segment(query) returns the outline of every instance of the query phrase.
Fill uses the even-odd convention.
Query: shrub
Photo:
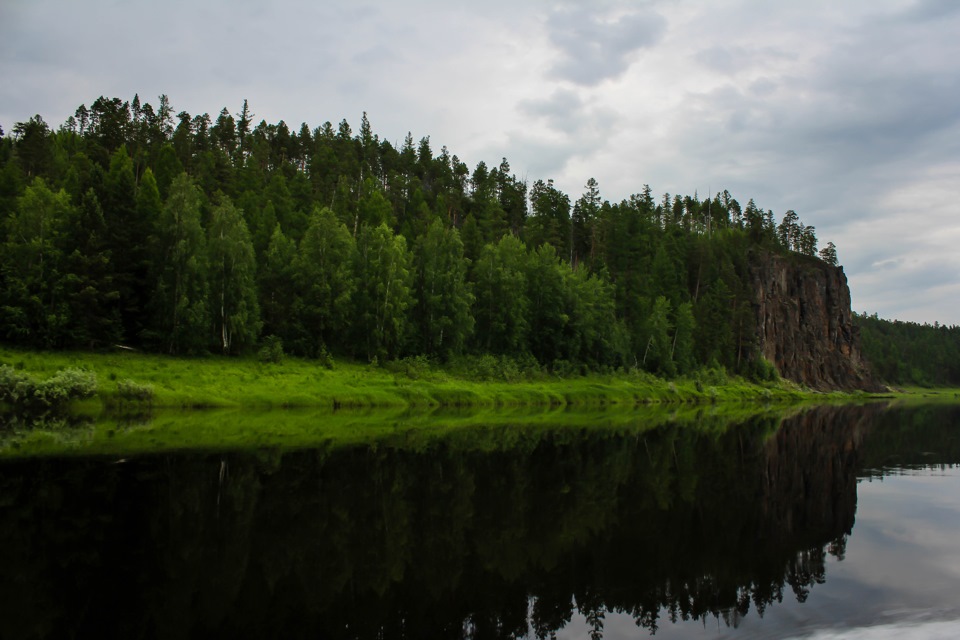
[[[23,400],[33,395],[34,382],[26,375],[21,373],[9,365],[2,365],[0,368],[0,402],[4,402],[16,406]]]
[[[393,373],[405,375],[407,377],[414,380],[419,379],[429,374],[431,370],[431,364],[429,358],[423,354],[418,356],[408,357],[388,362],[385,367]]]
[[[258,352],[258,358],[260,362],[267,363],[279,363],[283,361],[284,353],[282,339],[274,335],[272,335],[265,338],[261,347]]]
[[[0,366],[0,401],[8,403],[18,409],[35,410],[58,409],[71,400],[93,397],[97,390],[97,382],[95,373],[80,369],[70,368],[59,371],[51,378],[38,382],[8,366]]]
[[[317,358],[320,364],[325,368],[329,370],[333,370],[335,366],[334,360],[324,344],[321,344],[319,352]]]
[[[69,368],[60,371],[50,378],[35,385],[34,394],[36,402],[50,408],[58,408],[72,400],[88,398],[93,396],[98,388],[96,376],[93,372],[74,368]]]
[[[152,402],[154,395],[154,390],[152,386],[147,384],[141,384],[129,379],[124,379],[117,382],[117,397],[123,400],[144,403]]]
[[[693,377],[704,386],[723,386],[727,381],[728,377],[725,369],[713,360],[710,366],[697,370]]]
[[[758,382],[773,382],[779,379],[779,373],[775,365],[762,356],[759,355],[748,364],[747,376],[752,379]]]

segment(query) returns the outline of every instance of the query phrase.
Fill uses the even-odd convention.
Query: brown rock
[[[814,257],[793,254],[786,256],[767,254],[753,264],[752,275],[757,323],[757,343],[763,356],[775,365],[781,376],[816,390],[880,390],[861,355],[858,328],[853,325],[849,289],[842,267],[834,267]]]

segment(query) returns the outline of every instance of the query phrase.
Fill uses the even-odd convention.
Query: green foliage
[[[751,358],[745,374],[750,379],[759,382],[776,382],[779,378],[779,374],[776,366],[761,355],[758,354]]]
[[[296,264],[296,281],[303,303],[301,315],[304,328],[312,339],[306,353],[313,356],[328,345],[335,345],[350,327],[353,299],[359,281],[353,269],[357,252],[356,242],[345,225],[340,222],[329,208],[316,208],[312,214],[309,225],[301,242]]]
[[[469,380],[484,382],[518,382],[522,380],[535,380],[542,377],[542,371],[537,361],[530,356],[511,357],[506,355],[495,356],[490,354],[486,354],[478,356],[464,356],[451,361],[451,369],[456,375]]]
[[[207,244],[209,271],[209,284],[214,330],[218,345],[224,354],[234,354],[249,348],[256,342],[261,326],[259,306],[256,289],[256,265],[253,246],[242,213],[235,208],[227,196],[223,196],[220,204],[213,209],[207,235]]]
[[[17,201],[17,209],[4,221],[7,240],[3,245],[3,253],[0,257],[0,271],[3,288],[0,292],[0,331],[7,339],[47,348],[62,346],[66,336],[65,331],[69,321],[69,311],[64,291],[62,238],[64,225],[75,215],[67,191],[53,192],[41,178],[36,178]]]
[[[475,297],[467,280],[467,264],[464,258],[463,244],[457,231],[445,227],[441,221],[435,220],[418,243],[415,259],[416,271],[416,303],[413,313],[418,330],[417,350],[435,357],[447,357],[461,353],[474,328],[474,319],[470,312]]]
[[[421,355],[417,355],[390,361],[386,363],[385,368],[392,372],[401,374],[410,379],[415,380],[423,378],[427,376],[431,373],[431,363],[428,357]]]
[[[527,295],[527,249],[518,238],[508,235],[502,237],[497,244],[487,244],[483,249],[473,271],[476,300],[474,315],[476,323],[475,341],[480,349],[495,354],[519,353],[525,350],[529,330],[528,317],[529,299]]]
[[[155,229],[156,240],[154,266],[152,277],[155,286],[152,304],[153,313],[151,327],[147,334],[148,340],[170,354],[204,352],[209,344],[208,269],[204,235],[200,220],[200,193],[188,175],[184,173],[175,179],[171,187],[171,192]]]
[[[412,304],[412,258],[403,236],[395,235],[384,223],[375,228],[362,227],[358,238],[355,265],[355,275],[357,286],[352,327],[357,344],[363,345],[368,358],[376,357],[385,360],[397,355],[403,346],[407,336],[408,324],[407,310]]]
[[[274,335],[269,335],[262,341],[262,345],[257,354],[258,360],[263,363],[279,364],[283,361],[284,355],[283,344],[282,339]]]
[[[710,198],[665,194],[658,202],[649,186],[619,203],[606,202],[592,177],[575,202],[548,179],[528,182],[514,175],[505,157],[496,166],[480,161],[473,170],[444,148],[435,155],[429,138],[408,135],[400,149],[377,136],[365,115],[356,134],[346,120],[292,130],[283,122],[257,124],[247,104],[234,116],[224,108],[216,118],[174,111],[165,95],[157,106],[101,96],[54,133],[39,116],[16,125],[17,139],[0,138],[0,211],[5,212],[0,240],[0,337],[15,344],[49,348],[101,348],[115,343],[171,353],[200,354],[210,351],[234,355],[255,348],[260,333],[277,336],[289,353],[318,359],[329,353],[381,361],[420,354],[442,363],[465,353],[526,358],[564,372],[640,367],[663,376],[686,375],[709,362],[749,375],[757,333],[751,299],[751,263],[768,252],[816,254],[815,231],[790,210],[779,224],[752,200],[743,208],[726,190]],[[908,379],[936,380],[921,364],[903,372]],[[829,242],[819,257],[835,266],[836,248]]]
[[[38,381],[8,365],[0,365],[0,402],[8,404],[16,409],[30,411],[55,411],[63,408],[68,402],[92,397],[98,389],[96,375],[89,371],[73,368],[63,369],[47,379]]]
[[[889,384],[931,386],[960,386],[960,326],[932,325],[881,319],[877,315],[855,314],[854,319],[860,330],[862,354],[879,379]]]
[[[24,401],[31,395],[35,384],[29,376],[8,365],[0,365],[0,402],[10,404],[15,406]]]
[[[122,401],[140,403],[151,403],[156,395],[152,385],[138,383],[130,379],[117,380],[116,387],[116,397]]]
[[[268,335],[276,335],[285,345],[303,353],[308,353],[312,341],[307,338],[301,323],[303,300],[297,285],[298,273],[297,249],[295,243],[284,234],[279,224],[276,224],[258,272],[259,303],[264,324],[263,332]]]

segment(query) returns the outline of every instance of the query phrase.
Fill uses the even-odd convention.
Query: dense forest
[[[564,194],[549,180],[524,181],[513,174],[505,157],[496,167],[480,161],[473,170],[444,147],[436,154],[428,137],[392,144],[374,133],[365,113],[356,134],[346,120],[293,130],[285,123],[256,122],[246,101],[234,116],[226,107],[214,117],[175,111],[165,95],[157,104],[100,97],[54,130],[38,115],[0,135],[0,204],[3,252],[0,261],[0,340],[42,349],[130,347],[175,354],[244,353],[268,343],[304,357],[336,356],[374,360],[420,355],[441,361],[469,354],[509,355],[549,368],[599,369],[636,367],[671,377],[708,365],[744,373],[768,370],[758,355],[749,268],[756,251],[803,254],[837,264],[832,242],[818,253],[815,231],[790,210],[778,221],[751,200],[744,207],[726,191],[708,197],[653,194],[648,186],[619,203],[602,199],[597,181],[589,178],[581,195]]]
[[[881,319],[876,315],[861,314],[854,317],[860,327],[862,351],[878,378],[890,384],[939,385],[960,386],[960,326],[933,325]]]

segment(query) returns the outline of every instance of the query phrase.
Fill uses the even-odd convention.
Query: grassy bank
[[[727,402],[732,401],[795,402],[814,395],[787,382],[753,383],[715,371],[670,381],[641,372],[558,376],[540,371],[519,371],[506,367],[481,367],[481,374],[459,367],[442,367],[419,360],[387,364],[383,366],[338,361],[329,369],[314,361],[288,358],[279,363],[264,363],[252,358],[183,358],[129,352],[99,353],[67,352],[31,352],[0,347],[0,362],[41,380],[67,368],[78,368],[94,372],[98,382],[97,396],[83,402],[81,409],[93,412],[120,407],[129,403],[123,389],[131,383],[152,389],[150,404],[155,408],[243,408],[252,409],[297,408],[334,409],[440,407],[596,406]]]

